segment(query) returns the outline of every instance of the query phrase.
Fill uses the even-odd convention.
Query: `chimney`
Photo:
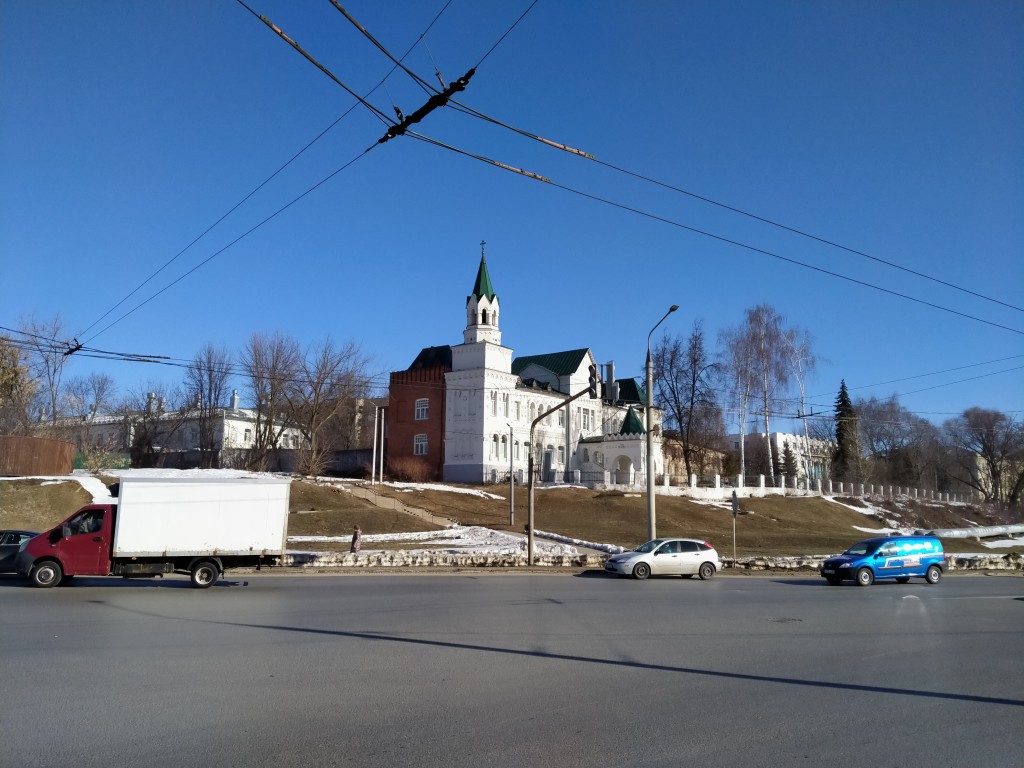
[[[154,409],[155,393],[150,392],[147,393],[146,412],[148,413],[152,413]]]
[[[237,411],[239,404],[239,399],[237,389],[235,389],[232,394],[231,401],[231,411]]]

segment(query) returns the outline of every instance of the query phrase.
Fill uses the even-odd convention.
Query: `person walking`
[[[358,525],[355,525],[350,547],[350,553],[357,553],[360,551],[361,541],[361,531]]]

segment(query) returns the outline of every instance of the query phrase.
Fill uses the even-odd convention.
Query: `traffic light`
[[[600,381],[597,366],[592,364],[589,367],[588,393],[590,398],[596,398],[600,397]]]

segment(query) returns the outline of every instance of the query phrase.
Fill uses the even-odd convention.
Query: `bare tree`
[[[169,387],[162,383],[150,382],[144,387],[133,388],[114,410],[120,416],[132,467],[156,467],[162,464],[161,452],[171,444],[187,416],[187,410],[183,408],[184,400],[180,387]]]
[[[56,425],[60,416],[61,394],[61,385],[68,346],[58,338],[63,334],[63,322],[59,314],[41,322],[32,317],[22,321],[18,330],[24,337],[23,346],[28,352],[28,358],[31,374],[36,383],[36,396],[35,409],[39,416],[39,421],[48,423],[52,427]]]
[[[770,433],[770,414],[780,389],[784,389],[788,383],[789,375],[785,357],[786,345],[783,318],[770,305],[759,305],[747,311],[746,330],[750,343],[758,392],[762,409],[767,455],[767,467],[771,483],[775,486],[775,467],[780,457],[774,455]]]
[[[61,412],[64,416],[74,419],[74,426],[69,428],[75,443],[80,451],[87,451],[90,446],[89,433],[97,415],[110,413],[114,407],[117,388],[114,379],[106,374],[94,372],[86,376],[78,376],[67,379],[63,388]]]
[[[330,338],[308,350],[294,386],[286,390],[293,420],[303,435],[303,444],[299,451],[298,472],[308,475],[323,474],[329,462],[331,452],[337,449],[346,431],[354,421],[357,400],[366,395],[368,378],[366,374],[367,359],[354,341],[338,346]]]
[[[277,332],[268,336],[259,333],[253,333],[241,355],[241,364],[246,377],[246,383],[256,415],[253,446],[250,452],[248,464],[250,469],[261,471],[268,469],[270,455],[278,449],[281,436],[288,425],[292,414],[289,400],[290,392],[300,374],[302,357],[298,344],[295,340]]]
[[[982,494],[986,500],[999,503],[1018,504],[1024,484],[1024,426],[1002,412],[974,407],[966,410],[959,416],[946,422],[944,426],[954,451],[957,463],[963,472],[959,479]]]
[[[865,476],[874,482],[921,487],[937,487],[936,473],[942,465],[942,454],[937,427],[899,405],[898,398],[894,395],[884,401],[874,398],[857,400],[854,406],[858,416],[860,439],[867,464]]]
[[[231,355],[226,349],[207,344],[194,357],[190,366],[186,369],[184,385],[186,408],[190,417],[196,422],[200,457],[200,468],[220,467],[220,448],[223,443],[223,435],[218,433],[218,416],[224,408],[231,377]]]
[[[754,390],[753,367],[753,352],[749,338],[742,327],[725,329],[721,332],[719,342],[721,350],[719,364],[721,373],[727,384],[729,401],[735,415],[739,436],[740,464],[739,468],[741,476],[746,476],[746,445],[747,419],[750,401]]]
[[[812,478],[811,449],[808,421],[810,416],[807,411],[805,382],[807,376],[814,372],[817,364],[817,359],[812,347],[812,340],[809,332],[793,328],[785,331],[784,336],[784,345],[785,353],[791,375],[797,381],[800,397],[800,416],[802,424],[804,442],[803,451],[805,475],[809,484]]]
[[[706,470],[708,449],[719,447],[723,433],[721,413],[711,381],[718,365],[711,361],[704,347],[704,334],[701,321],[697,320],[685,345],[680,337],[665,335],[653,351],[652,362],[659,403],[666,411],[666,427],[678,430],[683,450],[685,469],[688,476],[699,470],[702,474]]]

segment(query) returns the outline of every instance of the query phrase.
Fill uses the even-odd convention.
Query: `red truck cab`
[[[41,586],[51,586],[55,583],[68,580],[75,575],[109,575],[111,571],[111,555],[116,505],[92,505],[83,508],[62,523],[32,539],[21,552],[18,559],[18,571]]]

